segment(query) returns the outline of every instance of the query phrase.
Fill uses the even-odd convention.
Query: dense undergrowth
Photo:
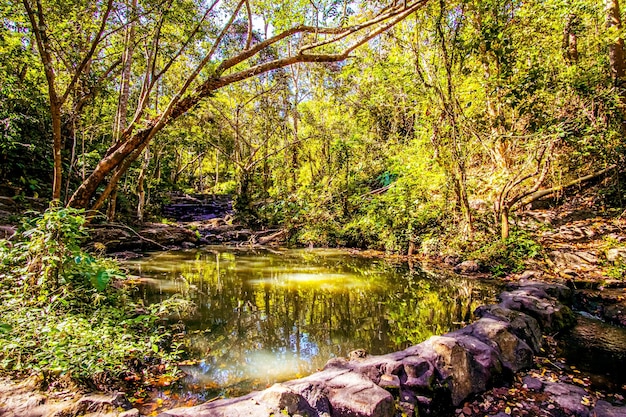
[[[85,236],[83,229],[85,218],[80,210],[52,208],[24,225],[13,241],[0,241],[0,372],[13,376],[38,375],[46,386],[59,381],[70,381],[79,385],[102,389],[109,389],[125,385],[142,383],[151,378],[177,373],[175,363],[181,353],[175,335],[161,318],[173,309],[181,307],[184,301],[175,299],[163,304],[145,306],[132,299],[132,285],[114,261],[91,255],[81,250],[80,243]]]

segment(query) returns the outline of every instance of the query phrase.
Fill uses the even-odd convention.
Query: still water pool
[[[379,259],[369,259],[339,250],[247,250],[238,248],[210,247],[203,250],[163,252],[126,263],[127,267],[150,284],[142,289],[144,298],[149,302],[164,299],[178,292],[189,298],[198,306],[196,314],[183,320],[186,330],[185,344],[196,363],[182,367],[188,376],[182,383],[188,390],[196,390],[208,399],[218,395],[233,396],[255,389],[261,389],[275,382],[307,375],[321,368],[332,357],[346,357],[351,350],[364,349],[372,354],[380,354],[402,349],[422,341],[434,334],[441,334],[457,328],[470,319],[472,310],[483,303],[493,301],[495,290],[492,286],[454,276],[443,276]]]

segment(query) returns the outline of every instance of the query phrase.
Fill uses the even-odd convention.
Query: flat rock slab
[[[395,409],[394,399],[391,394],[357,373],[345,370],[329,369],[299,380],[291,381],[284,384],[276,384],[267,390],[238,398],[221,400],[194,407],[173,409],[160,414],[159,417],[237,417],[241,416],[264,417],[271,415],[294,414],[307,415],[311,417],[319,416],[356,417],[393,417]]]
[[[582,404],[584,398],[588,396],[588,393],[582,388],[573,385],[561,383],[547,383],[544,389],[544,392],[551,394],[553,399],[561,408],[575,416],[580,417],[590,417],[590,412],[589,408]]]

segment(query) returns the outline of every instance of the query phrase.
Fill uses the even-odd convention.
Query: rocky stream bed
[[[558,416],[601,417],[626,416],[624,401],[625,387],[620,380],[599,381],[573,364],[563,348],[571,334],[581,330],[581,320],[618,325],[606,329],[621,329],[626,323],[626,305],[623,282],[607,279],[607,269],[626,258],[623,250],[625,221],[622,217],[609,217],[595,211],[569,210],[566,206],[560,210],[531,210],[520,221],[537,236],[549,255],[544,262],[521,274],[508,277],[509,287],[499,295],[499,303],[482,307],[475,311],[476,321],[457,331],[435,337],[402,351],[373,357],[362,351],[354,351],[350,357],[331,360],[323,370],[307,377],[274,385],[266,390],[238,398],[220,399],[200,405],[160,412],[161,417],[209,416],[262,416],[277,415],[375,417],[425,415],[458,416]],[[220,201],[221,212],[187,219],[184,224],[149,223],[135,229],[122,225],[99,225],[92,229],[92,248],[130,258],[140,251],[192,247],[209,243],[254,245],[280,242],[284,235],[280,230],[251,231],[231,222],[228,204]],[[151,411],[134,409],[123,394],[40,393],[35,390],[35,381],[20,382],[0,381],[0,416],[14,417],[23,416],[141,416]],[[599,331],[607,335],[610,331],[588,326],[581,337],[596,341]],[[476,272],[471,262],[464,265],[456,261],[451,266],[461,273],[470,274]],[[617,330],[615,358],[623,357],[622,330]],[[592,342],[573,355],[596,355]],[[11,236],[12,226],[2,226],[0,238]],[[618,243],[618,248],[606,247],[609,241]],[[585,317],[573,314],[572,309],[583,312]],[[177,209],[172,209],[171,216],[178,217]],[[188,209],[189,200],[180,203]],[[202,200],[195,207],[206,205]]]

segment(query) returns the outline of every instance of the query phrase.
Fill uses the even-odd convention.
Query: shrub
[[[521,272],[525,267],[525,260],[542,256],[542,248],[540,244],[533,240],[531,236],[527,233],[522,231],[513,231],[508,239],[494,241],[483,246],[469,255],[470,258],[474,259],[487,268],[496,276],[502,276],[512,272]]]
[[[85,218],[80,210],[53,208],[24,225],[14,245],[0,242],[0,372],[15,376],[35,373],[43,376],[45,382],[49,383],[63,376],[83,384],[104,388],[98,381],[104,380],[113,385],[122,384],[124,380],[138,381],[147,375],[140,368],[148,363],[160,363],[159,372],[177,372],[173,364],[180,353],[171,333],[160,319],[168,314],[164,305],[157,304],[146,307],[133,301],[124,275],[114,261],[95,257],[82,251],[80,244],[85,235],[83,228]]]

